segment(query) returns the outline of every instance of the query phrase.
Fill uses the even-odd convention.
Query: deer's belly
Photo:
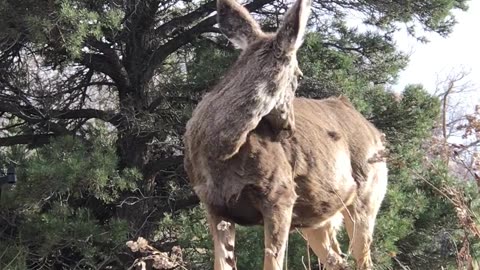
[[[292,227],[315,227],[327,220],[352,203],[357,194],[358,186],[350,175],[346,176],[342,175],[337,178],[331,179],[320,179],[314,176],[308,177],[297,177],[295,181],[297,185],[296,190],[298,197],[294,206],[292,220]]]
[[[316,227],[328,220],[344,208],[340,206],[326,200],[313,204],[296,204],[294,208],[293,213],[291,227],[293,228],[297,228]]]
[[[263,216],[255,202],[252,198],[254,192],[251,191],[249,187],[245,187],[245,188],[237,198],[229,201],[225,201],[219,205],[210,205],[209,209],[210,208],[216,215],[226,219],[240,225],[247,226],[259,225],[263,224]]]
[[[349,192],[342,192],[342,194],[336,194],[336,192],[329,190],[320,190],[315,194],[312,193],[308,194],[299,190],[300,193],[295,203],[292,215],[291,228],[315,227],[329,219],[343,209],[346,205],[350,205],[356,193],[356,188],[351,188]],[[257,189],[250,186],[247,186],[236,199],[220,203],[215,205],[211,204],[209,208],[217,215],[225,219],[244,226],[263,225],[263,215],[260,209],[259,205],[262,198],[260,198]],[[342,197],[347,199],[339,199]]]

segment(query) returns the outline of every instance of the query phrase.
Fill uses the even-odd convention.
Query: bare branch
[[[34,145],[36,146],[45,144],[49,142],[51,138],[52,138],[59,135],[57,135],[52,133],[48,134],[40,134],[24,135],[20,135],[0,138],[0,146],[10,146],[22,144],[29,144]]]
[[[52,119],[89,119],[96,118],[115,125],[118,125],[119,115],[112,111],[108,111],[93,109],[62,110],[43,110],[36,108],[35,111],[28,107],[6,102],[0,102],[0,112],[6,112],[11,113],[20,118],[26,121],[31,123],[35,123],[39,122],[43,120]],[[36,111],[40,111],[42,113],[40,115],[36,114]]]
[[[210,13],[215,11],[216,5],[216,1],[209,1],[188,14],[178,17],[173,18],[173,19],[157,28],[155,31],[155,36],[159,37],[163,37],[165,38],[176,29],[181,29],[189,27],[193,23],[198,20],[206,16]]]
[[[212,26],[217,23],[216,16],[213,15],[205,19],[193,27],[183,32],[172,39],[165,44],[157,48],[154,53],[149,64],[151,66],[154,68],[161,64],[168,56],[183,46],[189,43],[201,34],[212,30]],[[250,11],[254,11],[273,1],[271,0],[254,0],[254,1],[244,6]]]
[[[127,73],[123,66],[118,59],[118,57],[115,58],[109,57],[106,55],[90,53],[85,53],[82,58],[80,62],[89,68],[98,72],[100,72],[108,76],[113,80],[121,92],[128,88],[130,84]]]

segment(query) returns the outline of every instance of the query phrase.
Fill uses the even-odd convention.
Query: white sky
[[[394,90],[399,91],[403,90],[406,84],[421,84],[432,93],[435,89],[438,76],[439,77],[445,76],[453,72],[464,70],[469,72],[468,80],[476,90],[471,93],[472,98],[469,102],[480,104],[480,43],[480,0],[471,0],[469,3],[469,8],[467,12],[455,12],[455,16],[458,22],[453,31],[447,38],[443,38],[436,34],[431,34],[427,36],[430,41],[429,43],[423,44],[410,37],[404,32],[396,34],[396,39],[398,48],[410,54],[411,52],[410,61],[407,67],[400,75],[397,84],[393,86]]]

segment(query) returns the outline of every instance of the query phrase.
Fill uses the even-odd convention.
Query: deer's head
[[[297,86],[297,77],[302,75],[298,65],[296,54],[302,43],[310,11],[311,0],[298,0],[285,14],[283,22],[276,33],[266,33],[262,31],[259,25],[244,7],[234,0],[217,0],[218,23],[221,31],[236,47],[242,50],[238,60],[224,79],[223,89],[228,88],[235,90],[246,91],[255,89],[266,94],[287,90],[295,91]]]

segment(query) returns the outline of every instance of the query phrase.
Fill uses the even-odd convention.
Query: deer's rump
[[[258,126],[248,137],[247,141],[240,149],[239,153],[230,160],[220,162],[212,160],[208,160],[208,170],[211,183],[206,179],[197,179],[194,184],[196,192],[209,209],[217,215],[231,220],[238,224],[249,225],[262,224],[262,209],[283,203],[288,195],[296,197],[292,220],[292,227],[308,227],[317,225],[331,217],[343,207],[351,203],[368,172],[368,158],[373,146],[381,142],[380,133],[345,100],[337,99],[316,100],[297,98],[294,103],[296,123],[296,131],[292,137],[278,142],[274,141],[274,131],[267,121],[262,120]]]

